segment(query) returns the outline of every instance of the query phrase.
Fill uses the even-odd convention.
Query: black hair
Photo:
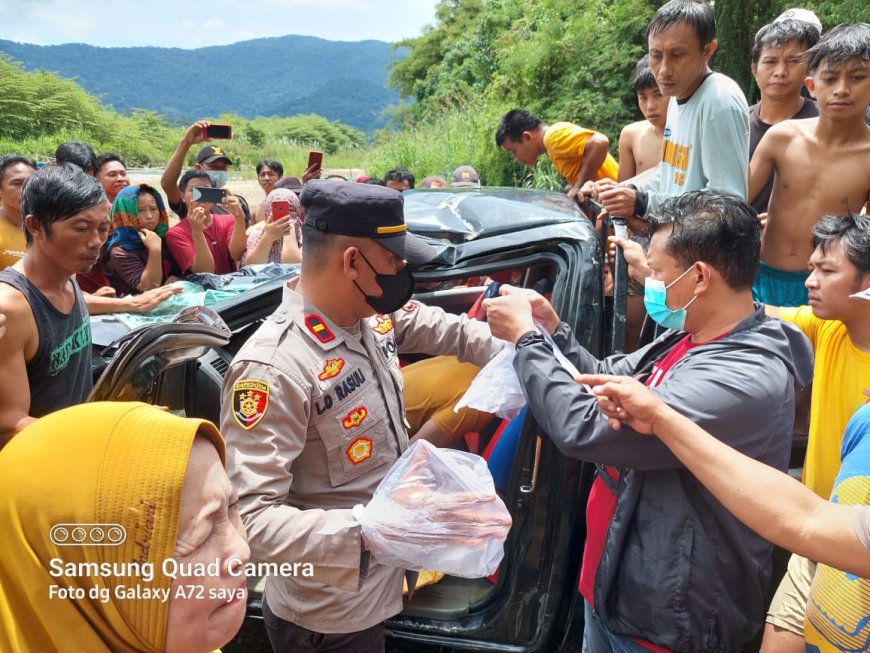
[[[409,169],[398,167],[387,172],[384,177],[384,182],[391,181],[403,182],[408,181],[410,189],[413,189],[415,185],[415,178],[413,173]]]
[[[91,176],[86,174],[77,166],[69,164],[58,166],[45,167],[37,170],[29,177],[23,188],[21,202],[21,216],[31,216],[43,228],[48,236],[51,232],[51,224],[65,220],[97,204],[107,202],[107,197],[101,185]],[[32,234],[25,228],[26,241],[29,246],[32,242]]]
[[[183,174],[180,179],[178,185],[180,192],[184,193],[190,180],[195,179],[207,179],[212,187],[214,187],[214,183],[212,181],[210,176],[205,171],[197,169],[190,169]]]
[[[117,153],[108,152],[100,155],[95,159],[94,170],[94,175],[98,174],[102,167],[108,163],[115,161],[121,163],[125,170],[127,169],[126,161]]]
[[[856,267],[860,275],[870,273],[870,217],[862,215],[827,215],[814,226],[813,233],[813,246],[821,249],[822,253],[827,253],[829,247],[832,242],[839,242],[850,263]]]
[[[256,173],[258,176],[263,168],[266,167],[277,173],[279,178],[284,176],[284,169],[281,163],[276,160],[272,160],[264,159],[257,163],[256,168]]]
[[[88,170],[94,173],[96,165],[96,158],[93,149],[86,143],[75,141],[72,141],[61,144],[55,151],[55,162],[58,164],[70,163],[75,165],[87,173]]]
[[[373,177],[368,179],[361,183],[372,185],[383,186],[385,186],[385,182],[382,179],[374,178]]]
[[[496,131],[495,138],[497,147],[501,147],[506,140],[509,140],[517,142],[521,140],[523,132],[537,130],[543,123],[538,117],[528,111],[520,109],[512,109],[503,116]]]
[[[25,156],[13,154],[11,154],[0,157],[0,184],[2,182],[6,169],[14,165],[20,164],[24,164],[36,170],[37,168],[36,162],[31,158]]]
[[[678,23],[687,23],[692,27],[698,37],[703,48],[715,39],[715,18],[711,6],[705,2],[697,2],[693,0],[669,0],[671,1],[659,8],[647,28],[647,37],[653,36]]]
[[[807,53],[808,71],[812,76],[824,61],[830,67],[836,68],[854,58],[860,59],[866,66],[870,60],[870,23],[856,23],[854,24],[841,24],[828,31]]]
[[[307,261],[309,265],[313,265],[317,268],[322,268],[326,262],[326,257],[334,246],[338,237],[336,234],[320,230],[310,224],[303,222],[302,229],[302,245],[301,249],[302,253],[303,268]]]
[[[759,266],[761,238],[761,230],[756,211],[744,200],[736,196],[712,190],[698,190],[667,199],[651,217],[649,230],[650,236],[666,226],[673,226],[673,231],[666,241],[666,251],[686,269],[698,260],[709,264],[721,274],[728,286],[735,290],[743,290],[751,287]]]
[[[763,27],[756,33],[752,53],[752,62],[758,64],[763,48],[779,48],[791,42],[796,42],[803,46],[805,50],[813,47],[819,41],[820,35],[819,30],[813,25],[804,21],[789,19],[772,23]]]
[[[632,84],[633,90],[637,93],[651,88],[658,89],[658,85],[652,72],[649,66],[649,55],[645,54],[638,62],[634,70]]]

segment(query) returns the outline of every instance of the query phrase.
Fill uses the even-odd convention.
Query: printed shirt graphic
[[[781,318],[794,324],[803,331],[812,344],[815,354],[813,391],[811,401],[809,435],[803,482],[822,498],[829,498],[840,463],[840,446],[846,425],[857,409],[870,402],[870,352],[861,351],[852,343],[845,326],[840,321],[816,319],[809,306],[782,309]]]
[[[50,352],[48,374],[50,376],[55,376],[62,372],[68,365],[72,356],[88,348],[91,343],[90,321],[85,321],[77,328],[58,346]]]
[[[811,588],[805,620],[805,632],[806,650],[810,653],[820,653],[830,651],[854,652],[870,650],[870,579],[865,579],[819,564]],[[848,505],[870,505],[870,405],[858,411],[849,423],[843,439],[841,468],[830,501]]]

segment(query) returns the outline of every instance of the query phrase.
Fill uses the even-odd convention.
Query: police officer
[[[239,508],[248,531],[253,559],[277,563],[312,563],[313,574],[268,576],[262,607],[270,640],[275,651],[352,651],[358,653],[384,650],[383,621],[401,611],[403,570],[380,565],[368,554],[358,525],[351,516],[353,506],[369,502],[377,485],[408,444],[398,351],[454,355],[482,366],[498,349],[486,324],[410,301],[415,282],[405,265],[430,261],[435,251],[405,230],[402,194],[385,187],[315,179],[306,185],[301,199],[305,209],[302,273],[295,288],[285,288],[282,304],[241,349],[224,378],[221,426],[228,446],[228,471],[239,496]]]

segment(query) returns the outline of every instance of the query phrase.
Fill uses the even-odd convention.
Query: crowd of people
[[[761,101],[750,107],[737,83],[709,67],[717,46],[712,8],[701,1],[672,0],[659,9],[647,28],[647,50],[630,80],[644,118],[623,128],[615,159],[606,135],[567,121],[548,123],[525,109],[507,111],[495,131],[495,144],[528,167],[545,155],[566,181],[566,197],[628,221],[632,238],[610,238],[629,264],[629,353],[599,359],[582,347],[543,293],[517,286],[510,271],[475,316],[455,315],[412,299],[416,281],[407,266],[429,262],[436,252],[406,230],[402,192],[415,188],[415,173],[396,167],[381,178],[323,179],[320,159],[293,177],[278,160],[263,159],[255,170],[266,199],[255,205],[226,188],[231,160],[222,146],[207,143],[208,120],[191,124],[166,165],[158,187],[130,184],[124,157],[72,141],[59,146],[49,167],[16,153],[0,157],[0,384],[0,526],[0,650],[212,650],[232,639],[244,616],[243,584],[232,570],[236,562],[312,563],[313,574],[268,576],[262,604],[266,632],[276,651],[384,651],[384,621],[402,610],[403,581],[413,591],[414,579],[370,555],[353,507],[368,502],[385,473],[415,438],[459,447],[462,435],[492,421],[492,414],[451,410],[477,371],[510,344],[529,413],[563,455],[595,464],[578,585],[584,611],[583,651],[739,651],[763,630],[762,652],[866,650],[870,604],[870,165],[870,24],[839,25],[827,31],[808,9],[791,9],[756,33],[751,62]],[[300,263],[301,275],[287,286],[280,306],[238,351],[224,378],[219,428],[143,405],[86,403],[92,383],[90,315],[122,311],[147,312],[181,290],[171,282],[198,273],[224,274],[262,263]],[[149,592],[173,596],[167,603],[117,598],[118,579],[103,579],[115,593],[105,601],[94,578],[57,578],[52,566],[59,557],[79,565],[219,560],[217,572],[192,575],[225,601],[192,602],[165,575],[144,579]],[[120,548],[59,547],[46,529],[61,523],[117,523],[129,534]],[[798,390],[811,386],[809,437],[801,484],[788,476]],[[473,167],[460,164],[450,178],[426,176],[421,188],[480,187],[481,178]],[[773,542],[795,553],[771,603],[767,600]],[[57,609],[46,587],[59,583],[82,599]],[[582,374],[577,379],[554,357],[553,342]],[[642,321],[657,323],[657,338],[640,343]],[[407,352],[432,357],[404,367],[399,358]],[[183,168],[197,145],[194,167]]]

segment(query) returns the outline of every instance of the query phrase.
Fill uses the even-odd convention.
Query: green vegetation
[[[0,55],[0,154],[16,152],[49,162],[58,144],[70,140],[79,140],[89,143],[97,153],[113,151],[123,154],[130,167],[161,166],[167,161],[182,136],[184,128],[171,126],[166,118],[152,111],[137,108],[127,117],[106,108],[73,81],[45,72],[27,73],[17,63]],[[329,154],[328,165],[332,167],[359,167],[366,135],[352,127],[315,115],[246,119],[233,114],[224,114],[213,118],[215,122],[232,124],[235,137],[225,148],[238,168],[248,174],[262,157],[281,160],[289,172],[301,173],[306,165],[308,149],[320,149]],[[196,152],[194,147],[187,163],[193,164]]]

